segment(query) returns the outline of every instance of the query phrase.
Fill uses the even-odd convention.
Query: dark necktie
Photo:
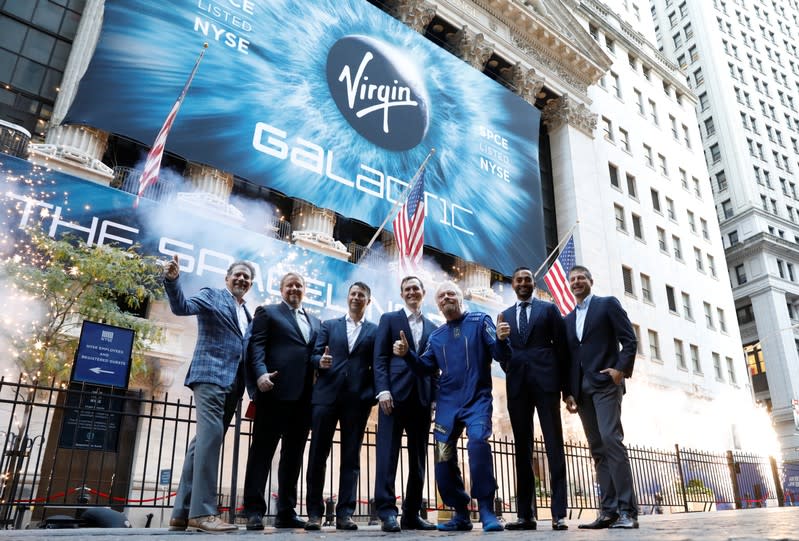
[[[520,305],[519,328],[519,333],[522,340],[526,340],[529,329],[529,324],[527,312],[527,308],[531,303],[527,301],[523,301]]]

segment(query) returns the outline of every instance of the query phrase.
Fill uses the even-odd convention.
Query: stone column
[[[750,296],[766,368],[766,373],[772,405],[771,418],[780,443],[784,461],[799,461],[799,436],[793,412],[792,400],[799,399],[799,356],[797,352],[796,335],[788,313],[785,292],[774,288],[769,288]]]
[[[477,34],[469,30],[467,26],[463,26],[453,37],[447,40],[452,44],[460,58],[479,71],[483,71],[487,62],[494,50],[494,46],[487,41],[482,33]]]
[[[113,170],[101,162],[102,157],[107,146],[108,134],[96,128],[61,124],[75,96],[80,79],[83,75],[95,50],[103,20],[104,0],[87,0],[76,33],[62,79],[44,144],[30,144],[30,161],[48,167],[54,168],[106,185],[113,179]]]
[[[458,259],[457,264],[461,272],[461,283],[465,296],[472,300],[485,304],[500,305],[502,301],[501,297],[494,292],[491,288],[491,273],[490,269],[476,263],[468,262]]]
[[[210,166],[192,162],[188,162],[183,176],[195,190],[188,192],[178,192],[175,199],[180,203],[200,210],[211,217],[235,225],[242,226],[246,220],[245,215],[228,201],[234,184],[234,178],[233,174],[222,171]]]
[[[314,250],[343,261],[349,260],[350,255],[344,244],[334,238],[333,233],[336,221],[336,215],[332,210],[320,208],[299,199],[294,199],[291,218],[292,230],[292,239],[295,244]]]

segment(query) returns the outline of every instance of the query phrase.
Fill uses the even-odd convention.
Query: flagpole
[[[139,187],[133,207],[138,208],[140,200],[146,189],[157,182],[160,172],[161,162],[166,143],[166,139],[172,124],[186,96],[200,64],[208,47],[208,43],[205,42],[199,55],[181,92],[157,135],[152,147],[149,152],[145,163],[144,170],[141,175]]]
[[[550,260],[554,254],[558,252],[572,234],[579,222],[578,219],[571,227],[568,231],[561,239],[558,244],[549,254],[544,261],[533,274],[534,281],[536,281],[538,275],[541,271],[547,264]]]
[[[363,251],[367,254],[383,229],[388,221],[395,215],[397,211],[407,199],[408,196],[418,180],[421,172],[431,158],[435,153],[436,149],[432,148],[412,178],[412,180],[404,191],[391,208],[388,214],[371,239]]]

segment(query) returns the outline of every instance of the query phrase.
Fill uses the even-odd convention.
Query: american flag
[[[424,239],[424,228],[425,208],[424,199],[425,187],[423,170],[410,192],[408,198],[392,222],[396,244],[399,256],[399,264],[400,272],[404,275],[415,273],[422,258]]]
[[[562,315],[566,315],[574,309],[576,305],[574,296],[570,290],[568,276],[570,271],[575,264],[575,249],[573,236],[571,236],[565,245],[558,257],[544,276],[544,281],[548,288],[556,304],[560,310]]]
[[[138,193],[134,204],[134,208],[138,207],[140,199],[148,187],[155,184],[158,180],[162,158],[165,147],[167,137],[198,68],[207,47],[206,42],[182,90],[160,130],[150,151],[147,156],[143,172],[140,178]]]

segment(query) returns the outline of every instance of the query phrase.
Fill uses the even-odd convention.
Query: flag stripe
[[[138,207],[139,200],[149,186],[154,185],[158,180],[162,158],[166,143],[167,137],[190,86],[196,73],[206,49],[203,49],[196,62],[182,90],[154,141],[153,145],[147,156],[143,172],[140,178],[138,191],[134,207]]]
[[[544,276],[544,280],[555,303],[564,316],[570,312],[575,308],[576,304],[574,297],[569,288],[568,275],[575,263],[575,252],[573,236],[569,239],[558,257]]]
[[[407,274],[415,273],[422,259],[424,243],[424,222],[425,216],[424,193],[424,169],[412,188],[407,200],[400,210],[392,223],[399,260],[400,273]]]

